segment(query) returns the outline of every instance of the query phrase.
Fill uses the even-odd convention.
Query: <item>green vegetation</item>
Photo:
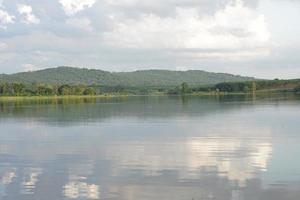
[[[52,69],[9,75],[0,75],[0,96],[93,96],[117,96],[140,95],[205,95],[238,94],[261,92],[268,92],[273,91],[278,92],[287,91],[300,93],[300,79],[290,80],[256,80],[251,78],[235,76],[226,74],[219,74],[200,71],[190,71],[182,72],[159,70],[138,71],[134,72],[113,73],[97,70],[79,69],[73,68],[62,67]],[[221,82],[219,80],[226,80]]]
[[[12,83],[2,83],[4,84],[0,84],[0,96],[59,96],[80,95],[84,95],[89,96],[96,95],[97,93],[95,88],[90,86],[78,85],[56,85],[34,84]]]
[[[294,90],[296,93],[300,93],[300,86],[297,86],[297,88],[296,86]]]
[[[192,93],[192,89],[189,87],[188,83],[184,82],[182,84],[174,89],[168,90],[168,94],[171,95],[185,95],[190,94]]]
[[[300,93],[300,79],[288,80],[281,80],[275,79],[277,80],[258,80],[254,81],[234,82],[225,82],[212,85],[193,87],[189,87],[188,83],[182,83],[181,85],[174,88],[168,91],[168,94],[173,95],[179,95],[179,94],[183,95],[188,94],[201,95],[205,95],[234,94],[243,94],[261,92],[291,92]]]
[[[97,85],[109,87],[119,87],[120,89],[123,87],[175,87],[185,82],[191,86],[216,84],[222,82],[252,81],[254,78],[231,75],[232,74],[217,73],[213,73],[199,70],[181,71],[155,70],[149,70],[130,72],[109,72],[100,70],[88,69],[82,69],[67,67],[60,67],[54,68],[31,72],[26,72],[8,75],[0,75],[0,83],[15,83],[32,84],[65,85],[63,84],[72,85]]]
[[[246,93],[260,91],[291,91],[298,92],[300,87],[300,79],[288,80],[280,80],[276,79],[274,80],[270,80],[250,81],[243,82],[225,83],[220,83],[215,85],[212,89],[214,89],[221,92],[241,92]]]
[[[65,84],[61,85],[37,84],[9,83],[4,83],[0,84],[0,96],[100,96],[117,96],[140,95],[209,95],[232,94],[240,94],[260,92],[291,92],[300,93],[300,78],[295,80],[273,80],[269,81],[265,80],[261,81],[231,82],[217,83],[219,84],[204,86],[191,86],[185,82],[174,88],[170,87],[134,87],[112,86],[101,86],[93,85],[89,86],[83,85],[71,85]]]

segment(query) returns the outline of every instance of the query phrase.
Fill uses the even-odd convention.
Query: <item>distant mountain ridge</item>
[[[93,85],[118,86],[117,85],[134,87],[149,86],[177,86],[184,82],[186,82],[191,85],[208,85],[223,82],[227,82],[250,81],[256,79],[252,77],[246,77],[223,73],[216,73],[199,70],[180,71],[162,70],[142,70],[130,72],[111,72],[95,69],[67,67],[59,67],[55,68],[51,68],[30,72],[24,72],[12,74],[0,74],[0,82],[6,82],[10,83],[15,82],[28,84],[29,83],[58,84],[78,84]]]

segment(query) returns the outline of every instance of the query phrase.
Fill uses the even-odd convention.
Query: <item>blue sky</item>
[[[10,73],[40,69],[58,66],[66,66],[96,68],[111,71],[128,71],[144,69],[167,69],[178,70],[199,69],[217,72],[224,72],[266,78],[300,78],[300,28],[298,20],[300,19],[300,1],[294,0],[161,0],[26,0],[0,0],[0,73]]]

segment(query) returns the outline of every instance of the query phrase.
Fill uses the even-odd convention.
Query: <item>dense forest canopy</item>
[[[62,84],[79,85],[79,84],[88,85],[123,86],[130,87],[175,86],[177,86],[184,82],[188,83],[190,85],[205,85],[216,84],[222,82],[228,82],[247,81],[254,80],[254,78],[221,73],[215,73],[198,70],[182,71],[156,70],[148,70],[129,72],[110,72],[92,69],[83,69],[67,67],[59,67],[57,68],[51,68],[43,70],[6,75],[0,75],[0,82],[4,83],[43,84]]]
[[[198,94],[204,93],[217,95],[227,93],[242,93],[265,92],[275,91],[278,92],[300,92],[300,79],[293,80],[263,80],[239,82],[224,82],[213,85],[201,86],[190,86],[188,83],[184,82],[175,87],[135,87],[113,86],[85,85],[80,84],[78,85],[61,84],[63,85],[40,84],[7,83],[0,83],[0,96],[57,96],[80,95],[105,95],[109,94],[126,95],[138,95],[161,94],[175,95]]]
[[[210,93],[216,94],[225,93],[249,93],[259,91],[287,91],[300,92],[300,79],[288,80],[262,80],[246,77],[237,76],[226,74],[213,73],[202,71],[176,71],[154,70],[112,73],[99,70],[93,70],[64,67],[55,68],[32,72],[27,72],[9,75],[0,75],[0,96],[55,96],[82,95],[95,95],[112,94],[137,95],[158,94],[181,95],[185,94]]]

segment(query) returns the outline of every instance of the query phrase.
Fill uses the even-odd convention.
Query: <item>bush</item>
[[[294,90],[296,93],[300,93],[300,85],[296,87],[295,86]]]
[[[83,95],[90,95],[91,96],[92,95],[96,95],[96,93],[94,89],[90,88],[86,88],[83,93]]]

